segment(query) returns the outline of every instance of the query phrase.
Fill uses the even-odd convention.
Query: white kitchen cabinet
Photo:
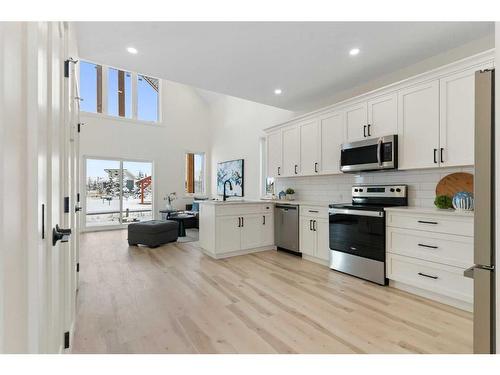
[[[274,230],[273,209],[274,205],[269,203],[228,203],[208,201],[200,202],[200,246],[207,254],[215,258],[222,258],[257,251],[268,250],[274,248]]]
[[[300,137],[299,128],[296,126],[291,126],[282,130],[282,138],[283,160],[283,176],[294,176],[300,174]]]
[[[400,90],[398,94],[399,138],[399,169],[409,169],[435,167],[439,166],[439,85],[438,80],[428,82]]]
[[[314,256],[314,252],[316,245],[316,236],[313,230],[313,221],[315,220],[310,217],[301,217],[299,221],[300,223],[300,231],[299,235],[300,241],[300,252],[310,256]]]
[[[313,175],[319,173],[320,145],[320,136],[319,123],[316,118],[298,125],[299,129],[300,143],[300,175]]]
[[[267,165],[268,171],[267,175],[271,177],[279,177],[282,173],[282,136],[281,131],[277,131],[270,133],[267,137]]]
[[[468,165],[474,165],[474,137],[475,115],[475,71],[482,69],[491,68],[493,65],[489,64],[479,67],[475,67],[440,79],[440,165],[446,167]]]
[[[241,221],[241,245],[240,247],[242,250],[247,249],[260,247],[262,244],[262,221],[263,223],[262,215],[258,214],[250,215],[242,216]]]
[[[216,222],[217,233],[216,238],[216,246],[220,252],[228,252],[240,249],[241,245],[241,229],[239,225],[239,216],[220,216],[222,217],[217,217]]]
[[[368,113],[368,120],[367,133],[368,137],[378,137],[396,134],[398,133],[398,122],[397,93],[392,93],[390,94],[381,96],[368,101],[367,107]]]
[[[329,260],[329,228],[328,211],[326,207],[305,206],[301,206],[299,223],[300,231],[300,251],[305,259],[315,261],[327,265]]]
[[[320,162],[320,170],[322,174],[326,174],[341,173],[340,168],[340,152],[341,144],[345,142],[344,133],[344,113],[340,111],[330,113],[319,118],[320,139],[321,145],[320,155],[321,153]]]
[[[275,242],[274,239],[274,221],[272,212],[267,214],[263,214],[262,216],[261,239],[261,246],[273,246]]]
[[[355,141],[360,140],[366,138],[367,134],[367,126],[368,122],[367,115],[367,102],[362,102],[354,105],[345,109],[345,120],[346,138],[347,142]]]

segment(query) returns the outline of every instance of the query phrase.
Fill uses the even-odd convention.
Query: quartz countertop
[[[470,217],[474,218],[474,211],[460,211],[452,209],[440,209],[432,207],[405,206],[403,207],[386,207],[384,211],[404,212],[409,213],[435,214],[440,215],[455,216]]]
[[[245,204],[264,204],[268,203],[275,204],[291,204],[298,205],[313,206],[328,207],[329,203],[325,202],[312,201],[300,200],[287,200],[271,199],[273,200],[265,199],[254,200],[250,199],[249,200],[245,199],[241,200],[231,199],[226,200],[228,201],[216,200],[203,200],[198,202],[201,204],[222,205]]]

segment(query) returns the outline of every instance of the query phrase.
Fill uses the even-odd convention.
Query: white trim
[[[268,133],[282,128],[297,122],[306,120],[333,111],[339,110],[362,101],[370,99],[375,95],[380,96],[399,89],[414,86],[412,85],[422,84],[428,81],[434,80],[446,75],[479,66],[489,62],[494,63],[494,48],[486,51],[439,67],[434,69],[376,89],[338,102],[327,106],[298,116],[283,122],[272,125],[264,129],[264,132]]]
[[[154,122],[141,120],[130,118],[115,116],[103,113],[97,113],[81,111],[81,117],[90,117],[100,119],[107,119],[116,121],[120,121],[124,123],[137,125],[137,124],[155,127],[166,127],[166,125],[162,123],[158,122]],[[102,126],[107,126],[105,125],[99,125]]]
[[[267,246],[261,247],[242,250],[233,251],[229,252],[221,253],[216,254],[203,248],[200,248],[203,253],[215,259],[222,259],[230,257],[248,254],[259,252],[272,250],[276,250],[276,246],[272,245],[274,246]]]

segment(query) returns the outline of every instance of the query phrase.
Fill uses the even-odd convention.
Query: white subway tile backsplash
[[[296,199],[334,203],[342,203],[351,201],[351,189],[354,184],[395,184],[399,183],[408,185],[409,189],[409,195],[408,204],[412,206],[433,207],[435,195],[435,187],[441,178],[451,173],[460,172],[464,172],[473,173],[473,167],[465,167],[463,168],[441,168],[421,170],[412,170],[385,172],[364,172],[356,175],[350,174],[343,174],[327,176],[296,177],[290,178],[280,178],[276,180],[276,193],[290,187],[294,189],[296,193]]]

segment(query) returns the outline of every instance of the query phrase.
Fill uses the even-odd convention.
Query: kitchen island
[[[202,249],[207,255],[217,259],[261,251],[275,249],[274,240],[274,203],[252,200],[240,200],[218,201],[208,200],[200,202],[199,227],[199,242]]]

